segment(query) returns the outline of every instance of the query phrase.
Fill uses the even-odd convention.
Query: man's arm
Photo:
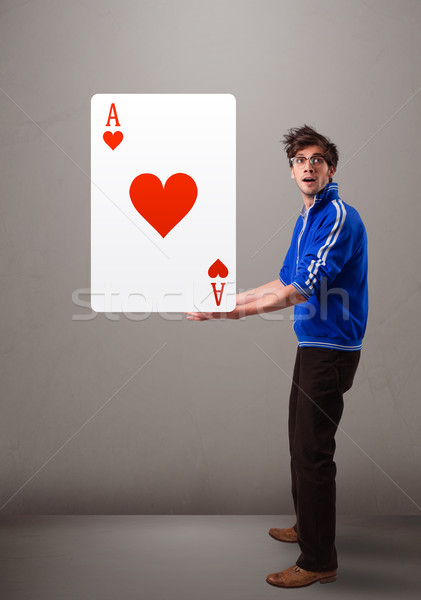
[[[228,313],[219,313],[215,312],[209,313],[187,313],[187,319],[199,321],[224,318],[231,319],[237,319],[248,316],[276,311],[297,304],[308,301],[307,299],[299,293],[295,287],[291,285],[285,286],[279,280],[274,280],[257,288],[241,293],[236,296],[236,306],[234,310]]]
[[[244,292],[236,295],[236,304],[237,306],[249,303],[253,301],[258,300],[267,294],[276,293],[284,287],[279,278],[253,289]]]

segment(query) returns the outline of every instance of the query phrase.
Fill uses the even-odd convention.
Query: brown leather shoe
[[[289,528],[282,529],[276,528],[271,528],[269,531],[269,535],[273,538],[279,541],[290,543],[297,543],[297,534],[293,527]]]
[[[294,588],[307,586],[319,581],[322,583],[334,582],[337,578],[337,569],[326,572],[315,572],[302,569],[296,565],[295,565],[281,572],[269,574],[266,579],[268,583],[274,586],[286,588]]]

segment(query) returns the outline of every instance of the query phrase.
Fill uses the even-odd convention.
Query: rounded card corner
[[[103,305],[99,306],[98,299],[92,296],[91,295],[90,302],[90,306],[93,311],[97,313],[103,312],[104,311],[104,307],[102,306]]]

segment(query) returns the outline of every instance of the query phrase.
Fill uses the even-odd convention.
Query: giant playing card
[[[231,94],[97,94],[91,99],[91,306],[98,312],[138,312],[231,311],[235,306],[235,99]]]

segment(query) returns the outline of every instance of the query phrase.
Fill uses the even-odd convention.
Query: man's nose
[[[313,171],[313,166],[310,161],[310,158],[306,159],[305,167],[305,171]]]

